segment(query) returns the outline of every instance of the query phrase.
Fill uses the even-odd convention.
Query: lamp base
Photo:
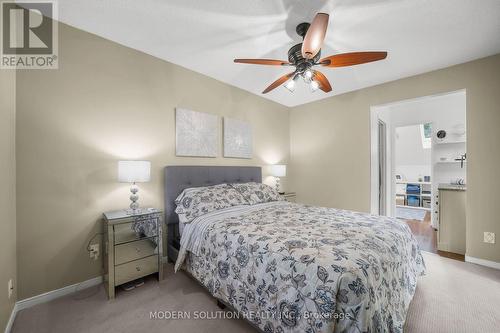
[[[134,182],[130,189],[131,194],[129,198],[131,201],[129,210],[127,210],[127,214],[132,215],[137,214],[141,212],[138,201],[139,199],[139,194],[138,196],[139,189],[135,183]]]
[[[276,180],[275,187],[276,191],[280,194],[282,194],[280,187],[280,179],[279,177],[275,177],[275,182]]]

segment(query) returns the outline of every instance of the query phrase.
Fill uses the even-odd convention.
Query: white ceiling
[[[295,106],[339,94],[495,54],[500,53],[500,0],[494,0],[306,0],[168,0],[65,0],[59,2],[59,20],[68,24],[190,69],[288,106]],[[388,51],[388,58],[383,61],[350,67],[322,70],[332,84],[333,91],[327,95],[320,90],[312,94],[306,86],[299,85],[293,95],[281,86],[263,96],[261,91],[280,76],[290,71],[290,67],[248,65],[232,63],[234,58],[271,58],[287,60],[287,50],[301,39],[295,32],[295,26],[304,21],[310,21],[319,11],[331,14],[329,26],[322,55],[356,51]]]

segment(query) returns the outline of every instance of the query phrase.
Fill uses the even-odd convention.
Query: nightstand
[[[286,192],[282,194],[280,194],[286,201],[291,202],[296,202],[296,193],[294,192]]]
[[[138,213],[132,215],[123,210],[104,213],[104,236],[105,242],[104,265],[104,280],[109,299],[115,298],[115,287],[136,279],[152,274],[157,273],[159,281],[163,279],[162,258],[163,249],[162,240],[163,230],[162,213],[159,209],[145,208]]]

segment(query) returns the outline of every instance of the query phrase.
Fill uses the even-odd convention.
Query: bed
[[[186,226],[180,238],[178,217],[175,211],[175,198],[186,188],[229,183],[261,182],[261,171],[260,167],[170,166],[165,168],[165,199],[167,231],[167,248],[169,260],[176,263],[176,270],[181,267],[196,279],[216,298],[227,304],[263,332],[402,332],[408,308],[415,291],[418,277],[425,273],[425,265],[417,243],[407,225],[395,219],[344,210],[310,206],[280,201],[231,207],[199,216]]]

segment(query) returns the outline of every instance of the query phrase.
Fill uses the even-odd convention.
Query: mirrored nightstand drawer
[[[115,267],[115,285],[119,285],[139,278],[156,272],[158,271],[158,255],[155,255],[148,257],[127,263]]]
[[[136,233],[132,228],[132,223],[124,223],[122,224],[118,224],[114,225],[114,238],[115,244],[120,244],[138,240],[145,238],[146,236],[139,234]],[[155,234],[150,236],[157,236],[156,232]]]
[[[127,243],[118,245],[115,246],[115,265],[119,265],[127,262],[150,256],[157,253],[156,248],[156,237]]]

